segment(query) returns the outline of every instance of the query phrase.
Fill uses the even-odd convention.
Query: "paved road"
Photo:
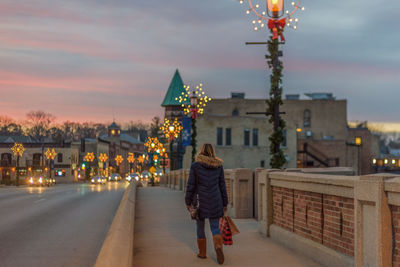
[[[136,207],[134,267],[184,267],[189,266],[193,267],[218,266],[212,244],[208,223],[206,223],[207,235],[207,253],[208,259],[200,259],[196,256],[197,248],[194,222],[190,219],[185,206],[183,193],[165,188],[138,188]],[[223,266],[250,267],[321,267],[312,260],[283,247],[258,233],[256,220],[235,220],[241,233],[233,238],[234,242],[233,246],[224,247],[226,261]]]
[[[120,202],[126,185],[125,183],[109,183],[105,185],[74,184],[68,185],[58,185],[49,188],[33,187],[0,187],[0,266],[5,267],[10,266],[14,267],[25,266],[33,267],[38,266],[44,267],[49,266],[93,266]]]

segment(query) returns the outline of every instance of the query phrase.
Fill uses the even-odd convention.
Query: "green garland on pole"
[[[279,106],[283,104],[282,97],[282,93],[283,89],[281,85],[282,83],[282,77],[283,63],[279,59],[279,43],[278,38],[274,39],[273,40],[271,36],[268,42],[268,47],[269,55],[266,56],[268,67],[272,69],[272,73],[270,76],[270,82],[271,86],[269,96],[270,94],[270,98],[266,101],[267,105],[267,113],[270,117],[269,122],[273,124],[273,134],[269,137],[270,145],[270,151],[271,157],[270,164],[271,168],[280,169],[282,168],[286,161],[284,154],[281,148],[281,145],[283,141],[283,133],[285,126],[285,122],[280,116]],[[280,34],[284,29],[279,29]]]
[[[192,154],[192,164],[195,160],[195,157],[197,152],[196,147],[197,143],[196,139],[197,133],[196,123],[196,119],[192,118],[191,125],[192,132],[191,136]]]

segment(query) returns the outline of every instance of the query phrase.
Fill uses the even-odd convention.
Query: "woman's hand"
[[[188,211],[191,212],[192,212],[192,208],[193,209],[191,205],[188,205],[187,208]]]

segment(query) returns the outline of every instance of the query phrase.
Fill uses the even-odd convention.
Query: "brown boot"
[[[220,265],[224,263],[223,245],[222,236],[220,235],[216,235],[214,236],[213,237],[214,246],[216,253],[217,257],[217,261]]]
[[[207,258],[206,253],[206,248],[207,244],[206,242],[206,238],[201,238],[203,239],[197,239],[198,249],[199,247],[199,252],[197,256],[200,258],[204,259]]]

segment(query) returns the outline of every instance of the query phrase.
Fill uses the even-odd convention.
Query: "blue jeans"
[[[201,219],[196,221],[197,229],[197,238],[200,239],[206,238],[205,231],[205,219]],[[211,231],[213,236],[216,235],[220,234],[219,223],[219,218],[209,218],[209,220]]]

